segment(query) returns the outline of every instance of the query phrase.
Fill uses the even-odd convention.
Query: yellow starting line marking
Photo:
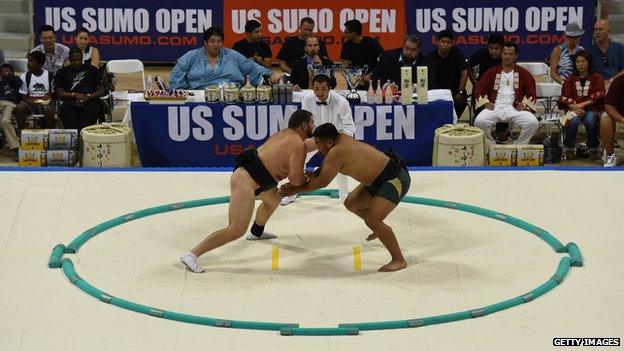
[[[360,271],[362,268],[361,255],[361,251],[359,246],[353,246],[354,267],[355,272],[356,271]]]
[[[279,246],[275,245],[273,245],[272,248],[272,261],[271,268],[273,271],[277,271],[279,268]]]

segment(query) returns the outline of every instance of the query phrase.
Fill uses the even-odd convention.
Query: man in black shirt
[[[468,73],[471,84],[475,87],[480,76],[482,76],[486,71],[492,67],[500,65],[502,61],[501,56],[502,48],[505,41],[503,36],[500,34],[493,34],[488,37],[488,47],[479,49],[468,59]],[[475,76],[474,67],[478,67],[478,75]]]
[[[432,62],[426,56],[421,53],[421,41],[416,35],[408,34],[405,39],[402,48],[398,48],[386,51],[381,55],[377,64],[372,73],[373,79],[373,86],[376,90],[377,81],[380,80],[382,84],[388,80],[399,86],[401,81],[400,76],[400,71],[401,67],[412,67],[412,82],[417,83],[417,72],[416,67],[420,66],[424,66],[428,67],[428,84],[430,88],[436,86],[435,72],[435,68]]]
[[[367,90],[371,79],[371,73],[379,58],[384,51],[383,48],[376,39],[362,35],[362,23],[358,20],[354,20],[345,21],[345,40],[341,51],[340,58],[345,64],[345,66],[352,66],[362,68],[367,64],[368,68],[364,75],[360,84],[356,89]]]
[[[431,61],[435,64],[435,74],[437,83],[434,87],[438,89],[447,89],[451,90],[453,96],[455,109],[458,118],[461,116],[467,104],[465,88],[468,78],[467,63],[461,51],[453,46],[453,33],[449,30],[442,30],[437,37],[437,48],[430,52],[428,56]]]
[[[305,55],[305,48],[306,40],[313,32],[315,23],[313,19],[309,17],[305,17],[301,19],[299,27],[299,35],[296,37],[290,37],[285,41],[276,58],[279,60],[280,67],[284,73],[291,73],[291,63]],[[325,45],[321,40],[320,44],[319,57],[328,58],[328,54]]]
[[[272,53],[269,44],[262,40],[262,27],[261,23],[255,20],[249,20],[245,25],[245,30],[246,38],[236,42],[233,46],[233,48],[244,56],[249,58],[261,65],[267,68],[271,68],[271,61]]]
[[[312,89],[312,81],[315,75],[315,68],[331,68],[333,64],[331,60],[319,57],[319,38],[315,36],[309,36],[306,41],[305,51],[306,55],[299,59],[292,62],[292,68],[290,77],[290,81],[293,85],[293,90],[308,89]],[[332,75],[330,83],[330,88],[335,88],[336,84],[336,80]],[[329,76],[331,74],[325,74]]]
[[[473,87],[473,92],[476,91],[476,86],[479,79],[486,71],[493,67],[500,65],[502,61],[501,57],[502,49],[505,41],[503,36],[500,34],[493,34],[488,37],[488,47],[478,49],[468,60],[468,75]],[[507,131],[509,124],[505,122],[500,122],[496,124],[496,140],[503,142],[509,139]],[[474,67],[478,67],[478,75],[475,75]],[[471,98],[473,102],[471,106],[474,106],[474,94]]]
[[[3,64],[0,67],[0,128],[5,138],[9,148],[17,154],[19,143],[16,132],[11,122],[13,111],[20,100],[19,92],[22,82],[20,78],[14,75],[13,67],[9,64]]]
[[[79,133],[82,128],[95,124],[99,116],[99,98],[104,95],[104,89],[97,69],[91,65],[87,65],[83,64],[82,53],[79,48],[72,48],[69,53],[69,59],[70,65],[62,68],[57,72],[55,77],[57,97],[62,101],[59,111],[60,117],[64,128],[71,129],[78,129]]]

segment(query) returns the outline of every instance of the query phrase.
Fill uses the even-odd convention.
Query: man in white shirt
[[[68,60],[69,52],[69,48],[62,44],[56,42],[56,35],[53,27],[49,25],[42,25],[39,30],[41,44],[35,47],[32,51],[38,51],[45,54],[45,63],[43,67],[46,70],[50,72],[54,75],[58,70],[64,66]]]
[[[536,88],[535,80],[529,71],[517,65],[518,47],[516,43],[506,41],[502,50],[502,65],[490,68],[480,79],[476,88],[477,99],[476,104],[477,111],[481,110],[475,118],[474,125],[484,131],[486,142],[491,145],[496,143],[491,134],[491,128],[498,122],[511,122],[522,129],[515,144],[524,145],[529,144],[532,137],[538,129],[538,120],[534,114],[535,110]]]
[[[353,137],[355,133],[355,126],[350,106],[347,100],[343,97],[330,89],[331,79],[325,75],[316,75],[313,80],[313,93],[303,98],[302,103],[302,109],[311,112],[316,126],[326,123],[330,123],[334,125],[339,132],[347,135]],[[343,175],[338,175],[337,179],[340,199],[345,200],[348,194],[347,178]],[[306,163],[317,153],[316,146],[313,140],[306,143],[309,151],[306,159]],[[286,205],[296,200],[296,195],[283,198],[281,204]]]

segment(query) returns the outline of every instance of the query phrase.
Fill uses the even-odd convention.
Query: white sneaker
[[[180,257],[180,261],[191,271],[195,273],[204,273],[205,269],[199,265],[197,261],[197,257],[191,252],[186,252]]]
[[[283,197],[283,198],[280,203],[281,206],[283,206],[287,205],[296,201],[297,197],[297,195],[292,195],[294,196],[289,196]]]
[[[603,167],[615,167],[617,164],[617,158],[614,152],[612,155],[606,156],[606,159],[604,164]]]
[[[251,233],[248,234],[246,238],[248,240],[261,240],[272,239],[277,238],[277,235],[274,234],[269,232],[264,231],[260,237],[258,237],[256,236]]]

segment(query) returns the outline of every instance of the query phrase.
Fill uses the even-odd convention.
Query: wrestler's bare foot
[[[377,238],[377,236],[373,233],[371,233],[366,239],[366,241],[371,241]]]
[[[399,259],[401,260],[393,260],[391,261],[387,264],[381,267],[378,271],[381,272],[391,272],[400,270],[406,268],[407,264],[407,262],[403,259]]]

